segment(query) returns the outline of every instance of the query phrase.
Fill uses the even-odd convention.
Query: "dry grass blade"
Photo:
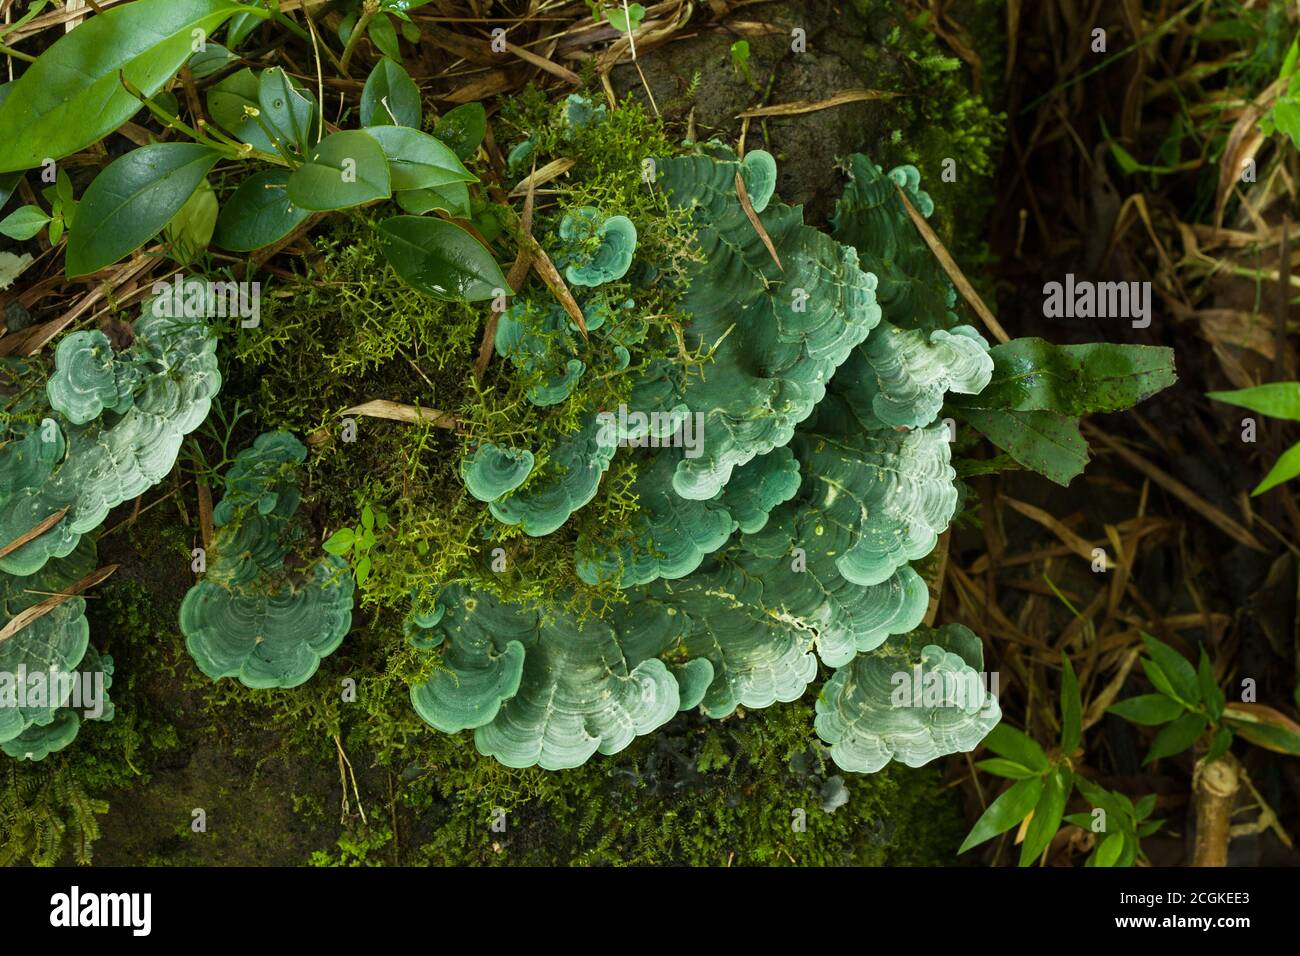
[[[582,80],[576,73],[546,58],[507,41],[505,46],[508,51],[526,62],[543,70],[575,86],[582,86]]]
[[[1082,722],[1082,727],[1085,731],[1101,720],[1107,708],[1116,700],[1141,652],[1141,647],[1133,647],[1127,653],[1119,669],[1111,680],[1090,703]]]
[[[493,309],[488,317],[475,363],[475,371],[476,379],[481,381],[491,360],[500,313]],[[516,258],[507,276],[507,286],[517,292],[521,290],[533,260],[529,242],[525,240],[520,243]],[[535,200],[535,189],[530,183],[520,220],[520,231],[526,237],[531,236],[531,231]]]
[[[437,427],[452,429],[457,427],[457,419],[453,415],[434,409],[419,407],[381,399],[377,399],[346,409],[338,414],[345,416],[352,415],[412,423],[430,422]]]
[[[759,107],[736,114],[737,119],[790,116],[815,112],[851,103],[895,98],[901,94],[869,89],[843,91],[825,99],[813,101],[804,100]]]
[[[783,266],[769,235],[762,225],[749,197],[740,172],[736,172],[735,177],[735,184],[739,200],[743,210],[778,268],[783,271]]]
[[[976,292],[924,218],[913,207],[902,188],[895,184],[900,200],[924,240],[964,299],[968,302],[994,337],[1001,343],[1009,342],[1010,338]]]
[[[543,248],[529,237],[534,267],[549,289],[572,319],[585,339],[589,335],[582,310],[574,298],[563,278]]]
[[[924,577],[930,593],[928,606],[923,622],[928,627],[932,627],[936,619],[943,591],[949,556],[949,544],[951,529],[943,531],[932,554],[937,556],[936,563]]]
[[[1089,425],[1085,427],[1090,438],[1095,438],[1135,468],[1160,485],[1226,534],[1243,545],[1262,552],[1267,551],[1256,537],[1246,528],[1231,518],[1169,474],[1139,455],[1126,448],[1100,430]]]
[[[1069,529],[1050,513],[1036,507],[1004,495],[1001,499],[1014,510],[1049,530],[1058,538],[1075,554],[1089,562],[1093,561],[1093,546],[1086,540]],[[1108,554],[1104,556],[1106,570],[1112,570],[1115,566]]]
[[[118,568],[118,564],[112,564],[92,572],[70,586],[64,591],[29,607],[13,617],[0,632],[0,642],[5,641],[21,630],[80,593],[99,584],[113,574]]]
[[[213,501],[210,487],[206,479],[200,477],[197,482],[197,491],[200,527],[204,550],[210,550],[214,531],[213,516]]]
[[[541,186],[561,176],[573,167],[576,161],[571,158],[561,158],[552,161],[523,179],[512,189],[509,195],[513,197],[526,195],[529,191]]]
[[[68,512],[70,507],[66,507],[45,518],[34,527],[0,548],[0,558],[6,557],[26,544],[45,533],[61,521]]]

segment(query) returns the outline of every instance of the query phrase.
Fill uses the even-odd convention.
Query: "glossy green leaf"
[[[1197,671],[1197,678],[1202,700],[1205,704],[1211,719],[1217,721],[1224,711],[1225,701],[1225,696],[1214,675],[1213,667],[1205,650],[1202,645]]]
[[[19,241],[25,241],[34,237],[51,221],[50,217],[37,206],[33,205],[27,205],[20,207],[0,221],[0,234]]]
[[[1095,866],[1107,868],[1112,867],[1117,863],[1122,853],[1124,840],[1124,835],[1118,831],[1106,835],[1098,846],[1093,857]]]
[[[1049,765],[1046,754],[1038,743],[1021,731],[1005,723],[1001,723],[984,738],[984,744],[991,751],[1015,762],[1040,772],[1046,771]]]
[[[1271,417],[1300,422],[1300,382],[1277,382],[1233,391],[1219,391],[1206,393],[1208,398],[1251,410]]]
[[[386,15],[380,14],[373,17],[370,21],[368,29],[368,35],[375,45],[384,56],[397,61],[401,61],[401,52],[395,27],[392,20]]]
[[[1115,714],[1134,723],[1146,725],[1159,725],[1173,720],[1185,712],[1184,705],[1163,694],[1148,694],[1122,700],[1107,708],[1107,712]]]
[[[393,60],[385,57],[376,64],[366,81],[363,88],[360,105],[360,119],[363,126],[370,127],[393,124],[418,130],[421,126],[422,106],[420,90],[402,66]]]
[[[1022,842],[1019,863],[1021,867],[1030,865],[1041,856],[1060,827],[1066,801],[1070,788],[1070,772],[1064,768],[1057,768],[1048,774],[1041,794],[1034,808],[1034,813]]]
[[[121,85],[119,72],[147,97],[156,94],[177,72],[193,52],[195,29],[209,35],[232,15],[246,8],[225,0],[137,0],[95,14],[57,40],[16,80],[11,94],[0,107],[0,172],[32,168],[74,153],[115,130],[140,109],[140,102]]]
[[[1036,771],[1010,760],[1002,758],[992,758],[975,762],[976,768],[993,775],[1020,780],[1043,776],[1041,771]]]
[[[1142,639],[1152,662],[1167,682],[1166,686],[1161,688],[1164,692],[1190,707],[1201,702],[1201,693],[1195,669],[1189,661],[1171,647],[1148,634],[1142,633]]]
[[[436,124],[433,132],[436,137],[451,148],[462,161],[467,161],[476,153],[486,134],[486,111],[481,103],[475,102],[457,106],[442,116]]]
[[[1293,446],[1281,455],[1264,478],[1251,492],[1252,496],[1260,495],[1274,487],[1300,475],[1300,443]]]
[[[240,59],[222,44],[207,41],[203,48],[193,53],[186,63],[194,79],[204,79],[220,71],[227,66]],[[254,17],[255,22],[261,22]]]
[[[1157,801],[1157,795],[1153,793],[1140,798],[1135,804],[1135,819],[1140,821],[1145,819],[1150,816],[1156,805]]]
[[[392,190],[418,190],[443,187],[456,183],[476,182],[478,178],[464,168],[454,152],[434,137],[405,126],[383,125],[368,128],[366,132],[378,141],[389,163]]]
[[[477,301],[491,298],[503,290],[510,294],[506,279],[492,255],[470,233],[452,223],[433,218],[398,216],[379,223],[378,232],[384,255],[397,274],[410,286],[435,298]]]
[[[7,173],[0,174],[0,208],[3,208],[16,190],[24,175],[23,171],[15,171]]]
[[[160,232],[191,196],[221,155],[215,151],[197,144],[166,143],[141,147],[122,156],[102,171],[88,187],[79,207],[76,228],[69,236],[65,264],[68,277],[85,275],[111,264],[140,247]]]
[[[315,141],[314,119],[316,107],[313,97],[299,86],[282,68],[274,67],[263,70],[258,83],[258,103],[263,121],[283,147],[295,156],[304,156]]]
[[[232,49],[237,49],[256,29],[265,19],[254,13],[239,13],[232,17],[227,29],[227,44]],[[245,5],[251,7],[264,7],[263,0],[247,0]]]
[[[226,77],[209,88],[206,95],[207,109],[213,120],[227,132],[239,140],[263,152],[276,155],[275,147],[259,119],[261,108],[259,100],[260,94],[260,83],[257,75],[250,69],[244,68]]]
[[[1037,777],[1016,782],[983,812],[957,852],[962,853],[971,848],[1018,825],[1036,805],[1045,785],[1042,778]]]
[[[250,251],[267,246],[283,238],[311,214],[308,210],[298,208],[289,200],[287,188],[290,174],[288,170],[272,168],[257,172],[240,184],[222,207],[218,217],[214,238],[217,245],[230,251]]]
[[[467,183],[458,182],[434,189],[409,190],[397,192],[395,196],[397,203],[404,211],[413,215],[421,215],[436,210],[444,210],[456,218],[468,219],[471,213]]]
[[[347,208],[390,197],[391,193],[389,165],[377,140],[366,131],[348,130],[329,135],[310,151],[308,161],[291,174],[288,181],[288,195],[291,202],[302,210],[325,211]]]

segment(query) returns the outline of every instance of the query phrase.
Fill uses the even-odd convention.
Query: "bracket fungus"
[[[351,626],[355,582],[343,558],[321,552],[297,514],[300,499],[295,470],[306,458],[306,447],[284,431],[260,435],[252,446],[239,452],[225,479],[225,496],[214,512],[215,531],[204,577],[187,592],[180,609],[180,625],[189,651],[201,671],[214,680],[233,676],[249,688],[290,688],[304,683],[316,672],[321,660],[338,648]]]
[[[855,176],[839,209],[846,234],[866,221],[893,231],[860,251],[804,224],[800,209],[774,202],[775,162],[756,150],[743,160],[713,143],[693,153],[659,161],[657,184],[694,231],[695,252],[684,264],[682,350],[710,353],[703,374],[689,375],[668,358],[634,364],[631,403],[647,415],[602,414],[555,443],[522,485],[489,501],[492,515],[535,536],[552,534],[589,501],[616,454],[634,462],[637,513],[611,538],[591,523],[579,524],[574,546],[575,575],[589,586],[613,584],[626,598],[588,616],[571,612],[564,593],[516,602],[472,583],[451,583],[438,597],[439,613],[419,629],[419,646],[440,652],[442,666],[410,688],[413,705],[426,722],[445,732],[473,729],[478,749],[511,767],[572,768],[596,753],[614,753],[684,709],[699,707],[711,718],[797,699],[817,677],[819,661],[835,671],[818,704],[817,730],[843,770],[876,771],[892,758],[915,766],[944,753],[971,749],[997,720],[996,702],[948,711],[949,697],[893,712],[888,691],[898,669],[963,678],[980,666],[978,641],[963,628],[923,629],[930,593],[911,563],[932,552],[959,503],[947,429],[936,419],[947,393],[979,393],[994,367],[984,338],[949,319],[947,278],[925,267],[926,250],[895,195],[897,182],[929,213],[913,170],[884,174],[862,156],[850,160]],[[462,466],[475,497],[488,497],[528,473],[519,456],[484,445]],[[933,278],[939,293],[921,295],[913,276]],[[877,289],[888,290],[891,321],[884,324]],[[698,442],[687,445],[685,428],[699,419]],[[632,275],[654,275],[654,263]]]

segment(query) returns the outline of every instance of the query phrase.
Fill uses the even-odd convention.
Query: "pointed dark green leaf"
[[[274,145],[259,121],[249,110],[260,112],[260,85],[258,77],[251,69],[244,68],[226,77],[209,88],[206,95],[207,109],[213,120],[227,132],[243,143],[247,143],[256,149],[273,155],[277,152]]]
[[[292,173],[288,181],[288,197],[299,208],[314,211],[325,211],[346,208],[389,197],[391,193],[389,166],[379,142],[365,130],[347,130],[329,135],[310,151],[308,161]]]
[[[397,125],[420,130],[422,115],[421,95],[417,86],[400,64],[386,57],[379,60],[367,79],[362,92],[360,107],[360,118],[363,126]]]
[[[456,107],[445,114],[435,125],[434,135],[453,150],[462,161],[468,161],[478,149],[486,134],[486,113],[482,103],[474,102]]]
[[[1142,638],[1152,662],[1167,681],[1168,685],[1167,693],[1190,707],[1197,704],[1202,700],[1195,669],[1189,661],[1171,647],[1148,634],[1143,633]]]
[[[287,186],[290,175],[288,170],[273,168],[257,172],[240,184],[221,209],[214,238],[217,245],[227,250],[245,252],[265,247],[283,238],[310,215],[309,211],[297,208],[288,198]]]
[[[1197,671],[1197,678],[1202,700],[1205,704],[1211,719],[1217,721],[1222,715],[1225,705],[1225,695],[1215,679],[1213,667],[1205,650],[1202,645]]]
[[[185,143],[166,143],[141,147],[120,157],[103,170],[88,187],[78,208],[76,227],[69,235],[65,265],[68,277],[86,275],[113,263],[141,246],[157,234],[181,208],[221,155],[208,147]]]
[[[392,21],[388,16],[381,14],[371,18],[368,30],[368,35],[382,54],[397,61],[402,60],[396,30]]]
[[[1063,768],[1057,768],[1048,774],[1041,794],[1034,808],[1034,812],[1021,845],[1020,866],[1029,866],[1039,858],[1059,829],[1069,789],[1069,772]]]
[[[313,120],[315,115],[315,99],[299,88],[281,67],[273,67],[263,71],[259,79],[258,100],[262,119],[285,149],[297,156],[304,156],[315,140]]]
[[[990,384],[977,395],[953,397],[953,403],[961,407],[1026,411],[1051,411],[1075,417],[1092,412],[1112,412],[1128,408],[1176,382],[1173,350],[1165,347],[1095,343],[1080,345],[1055,345],[1038,338],[1024,337],[996,346],[989,351],[996,364]]]
[[[1045,785],[1040,777],[1018,781],[991,804],[981,816],[957,852],[961,853],[1016,826],[1035,806]]]
[[[193,52],[194,30],[208,36],[230,17],[244,8],[225,0],[137,0],[94,15],[57,39],[14,83],[12,93],[0,107],[0,172],[38,167],[48,158],[56,160],[82,149],[116,129],[140,109],[140,102],[120,83],[119,72],[147,97],[156,94],[179,70]]]
[[[1146,765],[1158,759],[1183,752],[1192,746],[1206,726],[1206,720],[1203,715],[1196,713],[1187,713],[1166,726],[1158,733],[1147,756],[1143,762]]]
[[[1174,720],[1185,712],[1184,705],[1163,694],[1148,694],[1122,700],[1107,708],[1107,712],[1115,714],[1131,722],[1144,725],[1159,725]]]
[[[983,740],[984,745],[993,752],[1014,762],[1040,772],[1046,771],[1049,765],[1046,754],[1038,743],[1021,731],[1002,721]]]
[[[455,224],[434,218],[399,216],[383,221],[378,228],[381,247],[393,270],[410,286],[435,298],[477,301],[491,298],[504,290],[511,294],[504,275],[490,253],[468,232]]]
[[[406,126],[384,125],[369,128],[366,132],[378,141],[388,160],[393,190],[414,190],[443,187],[455,183],[476,182],[477,178],[465,168],[452,150],[434,137]]]
[[[1077,677],[1068,656],[1062,654],[1061,700],[1062,737],[1061,752],[1067,756],[1073,753],[1079,745],[1082,731],[1082,706]]]

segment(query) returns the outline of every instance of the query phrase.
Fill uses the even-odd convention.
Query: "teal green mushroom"
[[[636,226],[627,217],[620,215],[605,217],[595,207],[578,207],[569,211],[561,222],[559,232],[562,239],[583,245],[583,250],[574,256],[566,268],[566,276],[573,285],[592,287],[623,278],[631,266],[637,242]],[[599,240],[593,251],[586,251],[586,243],[594,236]]]
[[[490,443],[483,443],[462,463],[462,473],[468,490],[478,500],[486,502],[495,501],[518,488],[527,479],[534,465],[534,455],[528,449],[510,449]]]

